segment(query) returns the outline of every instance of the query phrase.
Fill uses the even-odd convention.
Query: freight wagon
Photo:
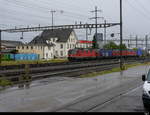
[[[119,49],[108,50],[104,49],[78,49],[80,48],[76,49],[69,50],[68,55],[68,60],[72,61],[73,60],[84,60],[99,59],[107,59],[120,58],[121,54]],[[140,49],[136,50],[126,49],[127,50],[122,50],[122,55],[124,58],[131,57],[141,57],[143,55],[143,51]]]
[[[2,61],[6,61],[19,60],[17,61],[22,60],[39,60],[39,55],[37,54],[2,54]]]

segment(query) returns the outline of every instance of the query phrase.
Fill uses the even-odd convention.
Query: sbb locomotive
[[[110,49],[112,50],[104,49],[85,49],[75,48],[77,49],[72,49],[68,51],[68,59],[69,61],[82,60],[89,60],[104,59],[109,59],[107,58],[111,59],[120,58],[121,54],[120,56],[120,50],[118,49]],[[124,58],[131,57],[141,57],[143,55],[143,51],[141,49],[135,50],[129,49],[125,49],[127,50],[122,50],[122,55]]]

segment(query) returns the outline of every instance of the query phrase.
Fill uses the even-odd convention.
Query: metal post
[[[52,29],[53,31],[54,21],[54,14],[56,11],[55,10],[51,10],[52,16]]]
[[[2,58],[2,48],[1,50],[2,46],[1,35],[2,31],[0,29],[0,64],[1,66]]]
[[[88,33],[87,22],[86,25],[86,41],[88,41]],[[86,42],[86,48],[88,48],[88,44]]]
[[[147,52],[148,46],[148,35],[146,35],[145,38],[146,50]]]
[[[97,18],[97,13],[98,9],[97,11],[97,6],[95,6],[95,14],[96,20],[95,18],[96,30],[96,34],[95,38],[96,36],[96,40],[97,42],[97,20],[98,16]],[[98,43],[96,43],[96,44],[97,44]]]
[[[54,24],[53,19],[53,11],[52,14],[52,28]]]
[[[130,48],[130,40],[128,40],[128,48]]]
[[[106,20],[103,22],[105,23],[104,30],[104,45],[106,45]]]
[[[136,36],[136,48],[138,48],[138,36]]]
[[[122,71],[123,67],[123,62],[122,51],[122,47],[123,33],[123,25],[122,12],[122,0],[120,0],[120,68]]]

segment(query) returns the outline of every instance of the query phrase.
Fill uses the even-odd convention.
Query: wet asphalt
[[[142,100],[142,85],[143,83],[141,78],[142,74],[145,74],[148,70],[149,66],[139,66],[127,70],[123,72],[117,72],[100,76],[88,78],[71,78],[60,76],[53,78],[48,78],[41,80],[33,82],[30,86],[30,88],[21,89],[17,87],[10,88],[0,92],[0,111],[3,112],[60,112],[143,112],[145,111],[143,107]]]

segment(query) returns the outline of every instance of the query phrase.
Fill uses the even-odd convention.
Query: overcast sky
[[[92,20],[88,19],[92,17],[95,15],[89,11],[95,10],[94,9],[96,5],[102,12],[98,13],[98,16],[103,17],[110,23],[115,22],[119,23],[119,1],[121,0],[0,0],[0,28],[3,29],[10,28],[14,28],[14,26],[21,27],[27,27],[27,25],[32,26],[37,26],[39,25],[44,26],[51,25],[51,15],[50,11],[52,10],[56,10],[56,13],[54,15],[54,24],[57,25],[70,24],[74,24],[76,20],[79,24],[80,20],[83,23],[94,23],[94,20]],[[146,34],[150,34],[150,0],[123,0],[123,26],[124,38],[128,38],[130,34],[133,36],[138,35],[143,38]],[[3,33],[3,38],[1,39],[15,40],[19,40],[21,33],[17,34],[11,34]],[[25,33],[24,38],[26,38],[22,41],[31,41],[31,39],[39,33],[35,32],[33,33]],[[85,31],[81,30],[78,30],[77,33],[79,39],[85,39]],[[108,34],[113,32],[118,33],[119,31],[119,27],[114,27],[109,29],[108,30]],[[104,20],[99,18],[98,22],[100,23],[104,22]],[[99,28],[99,32],[103,32],[103,30]],[[92,34],[89,38],[90,40],[91,38]],[[94,29],[92,31],[94,34]]]

